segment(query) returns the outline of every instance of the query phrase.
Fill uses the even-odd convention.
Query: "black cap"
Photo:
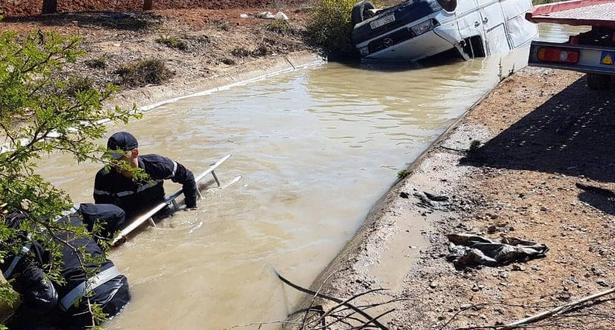
[[[108,140],[107,145],[107,149],[112,150],[120,150],[129,151],[138,148],[138,143],[136,138],[131,134],[127,132],[117,132],[112,135]]]

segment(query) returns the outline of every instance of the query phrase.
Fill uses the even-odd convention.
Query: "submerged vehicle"
[[[363,59],[382,61],[417,61],[449,51],[466,59],[507,52],[512,49],[528,45],[538,33],[535,25],[525,19],[525,13],[533,9],[532,0],[408,0],[395,6],[379,10],[375,9],[371,2],[364,0],[355,5],[352,12],[352,41]]]

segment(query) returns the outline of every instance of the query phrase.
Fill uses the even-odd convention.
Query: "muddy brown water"
[[[208,193],[197,211],[182,212],[144,231],[111,253],[110,257],[129,278],[134,299],[123,313],[107,324],[108,329],[219,329],[242,325],[256,329],[256,323],[282,321],[300,297],[295,291],[281,285],[273,273],[274,268],[300,285],[307,286],[339,251],[360,225],[372,205],[395,181],[398,173],[420,154],[459,116],[497,83],[500,61],[503,74],[526,65],[527,48],[504,56],[409,70],[369,70],[333,64],[286,74],[209,95],[186,99],[159,107],[125,127],[114,126],[108,131],[129,130],[139,139],[141,152],[166,155],[186,165],[196,173],[207,168],[210,163],[228,153],[234,156],[217,172],[223,181],[242,174],[243,180],[225,190]],[[95,164],[72,165],[70,157],[54,155],[42,165],[40,172],[69,193],[75,202],[91,202],[93,179],[99,166]],[[178,187],[167,182],[166,190],[171,193]]]

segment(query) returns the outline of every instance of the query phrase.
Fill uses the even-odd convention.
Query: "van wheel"
[[[593,90],[605,90],[609,88],[610,86],[611,77],[610,75],[602,74],[596,74],[588,73],[587,76],[587,83],[589,88]]]
[[[368,18],[368,11],[376,8],[374,6],[370,1],[364,0],[355,4],[353,7],[351,15],[351,22],[353,26],[363,21],[367,18]]]

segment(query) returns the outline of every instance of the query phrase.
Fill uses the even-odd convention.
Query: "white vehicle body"
[[[416,61],[454,49],[458,50],[464,59],[507,52],[511,50],[528,44],[537,34],[537,27],[525,19],[525,14],[533,8],[531,0],[458,0],[453,11],[447,11],[442,8],[437,0],[411,0],[381,11],[374,16],[355,25],[353,32],[353,41],[364,59],[391,61]]]

